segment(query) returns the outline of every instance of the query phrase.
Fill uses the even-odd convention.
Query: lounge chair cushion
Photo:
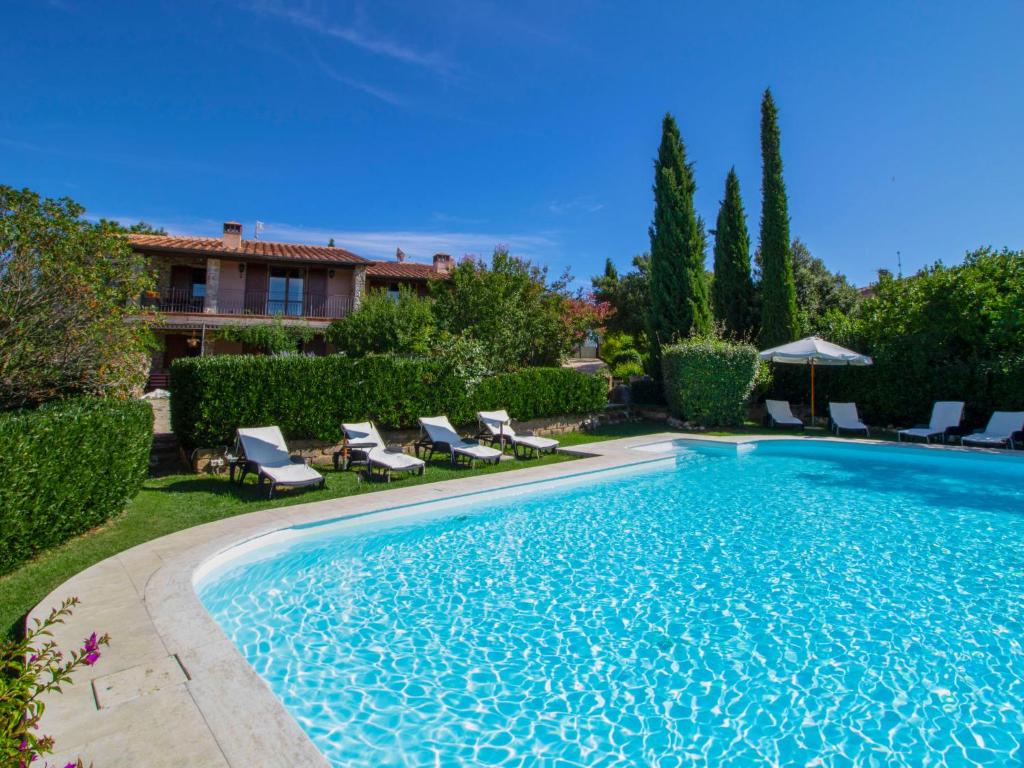
[[[767,411],[775,423],[780,425],[797,426],[803,426],[803,421],[793,415],[788,401],[783,401],[766,399],[765,402]]]
[[[945,433],[945,428],[937,430],[927,427],[921,427],[917,428],[909,428],[900,430],[898,434],[902,436],[907,436],[918,437],[927,439],[937,435],[941,435]]]
[[[535,449],[539,451],[546,451],[555,448],[559,445],[559,441],[551,438],[529,435],[522,436],[513,436],[513,443]]]
[[[479,423],[485,427],[492,436],[496,438],[503,437],[507,439],[514,445],[521,445],[541,451],[551,450],[559,445],[558,440],[532,435],[518,435],[511,425],[511,420],[505,410],[487,412],[483,411],[477,413]]]
[[[429,439],[434,443],[443,443],[448,445],[453,455],[458,454],[464,455],[474,459],[489,460],[499,459],[503,453],[496,449],[465,441],[459,436],[445,415],[434,417],[422,417],[417,420]]]
[[[855,403],[840,403],[834,402],[829,405],[831,418],[837,428],[848,430],[862,430],[867,431],[868,427],[860,420]]]
[[[368,455],[369,461],[373,464],[392,470],[412,470],[421,468],[425,466],[425,461],[398,451],[391,451],[378,447],[370,450]]]
[[[258,470],[276,484],[295,486],[317,484],[323,482],[323,477],[320,473],[303,463],[290,463],[286,465],[260,465]]]
[[[256,466],[259,472],[276,484],[297,486],[315,484],[323,482],[323,475],[305,464],[292,461],[287,449],[287,445],[279,428],[275,426],[254,428],[241,428],[237,430],[238,441],[247,461]]]
[[[475,459],[486,460],[501,458],[502,452],[494,448],[477,444],[468,443],[463,441],[458,445],[451,444],[451,450],[455,453],[461,454]]]
[[[984,431],[970,435],[965,436],[961,439],[962,444],[989,445],[998,446],[1010,442],[1015,433],[1024,431],[1024,412],[997,412],[993,413]]]

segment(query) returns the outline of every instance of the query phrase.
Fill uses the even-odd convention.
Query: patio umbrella
[[[837,345],[815,336],[812,336],[759,352],[759,358],[777,363],[810,365],[811,379],[811,420],[813,425],[815,416],[814,372],[817,365],[838,366],[864,366],[873,364],[872,358]]]

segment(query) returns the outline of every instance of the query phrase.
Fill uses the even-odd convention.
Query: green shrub
[[[146,475],[152,435],[152,410],[148,403],[136,400],[82,398],[64,401],[53,401],[36,410],[0,413],[0,535],[0,573],[6,573],[34,555],[98,525],[120,512],[128,501],[134,497]]]
[[[707,426],[741,424],[744,418],[747,399],[753,388],[758,368],[757,350],[749,344],[730,342],[713,338],[699,337],[662,349],[662,362],[666,399],[675,416]]]
[[[967,255],[963,264],[950,267],[937,264],[903,280],[885,276],[874,287],[874,295],[863,301],[849,317],[836,312],[826,315],[828,339],[874,357],[874,365],[865,368],[819,367],[816,372],[816,399],[822,411],[829,400],[856,400],[861,415],[868,424],[904,426],[928,421],[935,400],[961,400],[966,402],[965,423],[984,426],[993,410],[1024,410],[1024,251],[982,249]],[[774,388],[782,398],[809,400],[808,372],[799,366],[778,365],[774,371],[779,380]],[[783,371],[788,368],[797,369],[793,374]]]
[[[645,377],[632,382],[629,386],[630,388],[630,399],[632,403],[646,405],[663,405],[666,403],[663,383],[661,380],[649,377]]]
[[[567,369],[529,369],[484,379],[475,389],[455,371],[459,369],[447,355],[428,358],[375,355],[354,359],[341,355],[322,357],[281,357],[225,356],[202,358],[178,358],[171,367],[171,426],[183,444],[189,447],[231,444],[237,426],[279,425],[287,439],[340,440],[340,423],[372,419],[385,428],[415,428],[417,417],[445,413],[455,425],[473,422],[475,410],[506,407],[516,419],[593,411],[604,404],[604,384],[600,380]]]
[[[225,325],[216,331],[217,338],[240,343],[269,354],[293,353],[297,351],[299,343],[311,341],[315,335],[313,329],[304,325],[286,325],[279,316],[269,323],[247,324],[236,323]]]
[[[365,296],[356,310],[344,318],[333,322],[326,333],[326,339],[340,351],[355,357],[376,353],[427,354],[435,326],[432,308],[432,300],[420,297],[407,287],[402,286],[397,301],[382,290],[373,290]]]
[[[506,409],[512,418],[522,420],[566,414],[586,414],[603,408],[607,402],[607,387],[605,379],[564,368],[545,368],[537,367],[499,375],[483,380],[475,394],[475,410]]]

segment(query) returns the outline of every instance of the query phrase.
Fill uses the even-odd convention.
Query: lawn
[[[547,455],[539,459],[502,461],[498,466],[452,469],[445,458],[432,461],[423,477],[416,476],[384,482],[360,482],[357,473],[322,469],[327,481],[325,489],[284,491],[270,502],[259,495],[254,481],[249,480],[241,487],[233,485],[223,476],[184,474],[148,479],[140,492],[123,513],[104,525],[42,554],[12,573],[0,578],[0,636],[11,636],[20,631],[22,617],[51,591],[76,573],[99,561],[146,541],[190,527],[228,517],[264,509],[324,500],[477,474],[487,474],[574,460],[568,455]],[[559,436],[562,445],[567,446],[663,431],[666,425],[651,422],[609,425],[596,434],[574,432]]]

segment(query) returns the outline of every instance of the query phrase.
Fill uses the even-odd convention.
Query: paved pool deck
[[[68,622],[54,630],[55,639],[66,649],[76,648],[93,631],[110,633],[112,642],[97,665],[82,670],[62,694],[48,697],[40,731],[54,736],[57,750],[49,764],[63,765],[78,758],[99,768],[231,767],[328,766],[324,758],[207,612],[193,589],[193,575],[203,563],[242,542],[293,526],[375,514],[375,520],[403,514],[399,507],[500,490],[656,460],[659,454],[635,449],[680,438],[729,443],[801,438],[792,434],[719,437],[673,432],[592,443],[563,450],[581,459],[493,475],[475,476],[348,497],[250,513],[187,529],[140,545],[94,565],[61,585],[37,606],[29,617],[42,618],[65,597],[78,596],[82,602]]]

